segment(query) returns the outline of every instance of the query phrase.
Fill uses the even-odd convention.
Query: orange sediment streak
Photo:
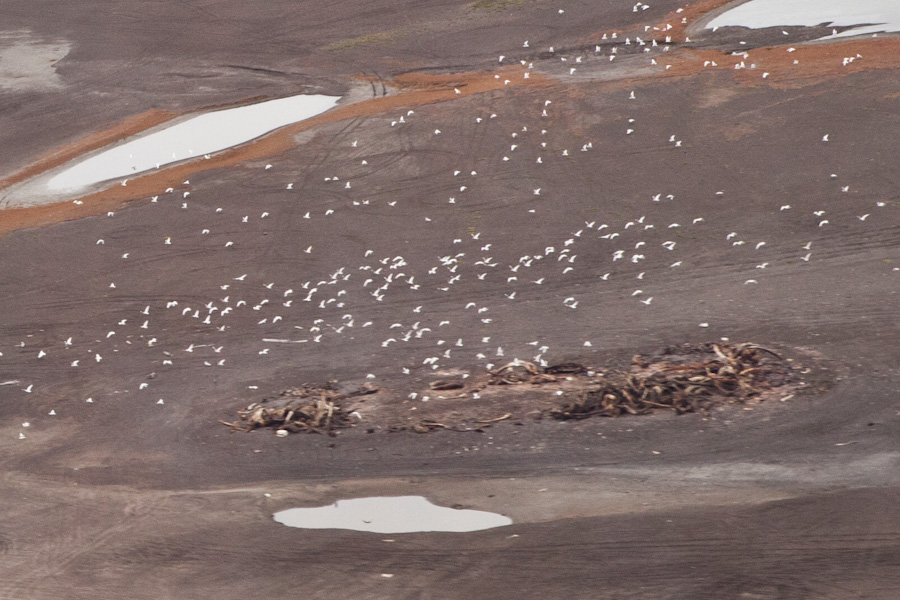
[[[524,69],[513,67],[494,72],[441,75],[404,74],[387,83],[401,91],[394,95],[375,98],[336,108],[303,121],[285,127],[247,144],[220,152],[209,159],[202,158],[129,179],[127,186],[117,185],[81,198],[81,205],[68,201],[23,208],[10,208],[0,211],[0,235],[22,228],[43,226],[63,221],[102,214],[118,207],[124,202],[157,194],[163,189],[175,185],[194,173],[213,169],[230,167],[251,160],[278,155],[296,146],[295,135],[319,126],[361,116],[371,116],[395,109],[448,101],[461,97],[523,85],[536,86],[548,85],[547,79],[533,72],[528,80],[523,77]],[[49,169],[57,167],[87,152],[168,121],[176,115],[160,111],[149,111],[130,118],[115,126],[44,156],[32,165],[0,182],[0,189],[22,182]]]
[[[476,94],[523,86],[541,87],[559,85],[553,80],[532,71],[530,79],[523,78],[524,68],[508,67],[495,72],[436,75],[410,74],[402,75],[387,83],[399,92],[393,95],[375,98],[336,108],[301,122],[288,126],[250,143],[218,153],[208,160],[199,159],[130,179],[127,186],[117,186],[83,197],[81,205],[66,202],[23,208],[11,208],[0,211],[0,235],[17,229],[40,226],[100,214],[118,208],[123,202],[153,195],[170,186],[175,186],[193,173],[232,166],[251,160],[278,155],[296,146],[295,135],[323,125],[356,117],[377,115],[396,109],[448,101]],[[660,72],[601,83],[607,90],[674,78],[692,77],[707,71],[730,72],[736,83],[781,88],[798,88],[868,70],[896,68],[900,54],[900,37],[880,37],[814,44],[799,44],[790,53],[788,44],[747,50],[748,57],[730,55],[721,51],[680,48],[656,57]],[[44,156],[33,165],[0,182],[0,189],[61,165],[85,153],[164,122],[177,115],[160,111],[149,111],[125,120],[116,126]],[[698,14],[724,4],[721,0],[708,0],[688,6],[679,16]],[[593,81],[565,84],[569,86],[592,85]],[[748,68],[734,69],[742,60]]]
[[[775,88],[799,88],[865,71],[894,68],[900,67],[900,38],[885,37],[875,39],[869,38],[814,44],[783,45],[758,48],[746,50],[748,57],[727,54],[717,50],[705,50],[682,48],[656,58],[660,66],[671,65],[670,69],[643,79],[652,79],[658,77],[686,77],[706,71],[727,71],[732,73],[735,81],[745,85],[760,85]],[[844,60],[852,57],[854,61],[844,64]],[[743,61],[745,68],[735,69]],[[763,79],[764,72],[769,74]]]
[[[150,110],[127,118],[120,123],[110,128],[93,134],[79,141],[41,156],[30,165],[4,179],[0,179],[0,190],[4,189],[28,179],[47,170],[60,166],[88,152],[101,148],[124,138],[141,132],[166,122],[177,116],[175,113],[158,110]]]

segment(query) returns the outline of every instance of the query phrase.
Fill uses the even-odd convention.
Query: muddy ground
[[[896,37],[803,45],[820,30],[702,32],[689,26],[722,2],[655,2],[645,11],[621,2],[339,3],[160,3],[26,2],[5,2],[0,49],[0,203],[41,197],[31,179],[108,140],[197,109],[304,92],[355,94],[341,111],[223,155],[63,202],[0,212],[0,384],[0,447],[4,456],[0,536],[0,598],[276,598],[299,593],[315,598],[590,598],[893,599],[900,584],[899,372],[896,359],[900,205],[895,164],[900,92]],[[436,379],[476,377],[513,359],[617,366],[668,345],[722,340],[763,344],[805,364],[810,390],[704,413],[571,421],[507,419],[479,432],[387,432],[389,419],[408,420],[423,407],[422,393]],[[496,511],[514,519],[510,527],[469,534],[380,534],[291,530],[271,520],[274,511],[359,496],[421,494],[442,505]],[[335,379],[348,386],[378,385],[357,426],[338,435],[234,433],[217,421],[234,419],[236,410],[289,387]],[[456,400],[428,398],[430,414],[460,415]]]

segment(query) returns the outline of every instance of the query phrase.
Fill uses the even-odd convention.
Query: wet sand
[[[894,37],[802,45],[815,31],[697,32],[673,22],[671,50],[643,53],[633,39],[683,14],[692,21],[721,2],[685,9],[665,0],[635,14],[630,6],[523,3],[414,5],[345,3],[327,10],[284,2],[262,10],[231,2],[207,8],[133,3],[93,23],[74,16],[67,2],[37,7],[13,0],[8,27],[72,45],[56,68],[62,89],[0,88],[0,148],[1,194],[105,141],[199,109],[304,92],[338,94],[369,87],[372,95],[234,150],[65,203],[0,211],[0,383],[2,430],[4,515],[0,519],[0,596],[14,598],[281,597],[299,592],[318,598],[633,598],[894,599],[900,553],[897,332],[892,310],[898,287],[900,206],[893,171],[900,91]],[[380,425],[417,413],[429,382],[521,357],[624,366],[633,355],[669,345],[722,339],[771,345],[791,356],[815,357],[809,394],[698,415],[555,421],[506,420],[480,432],[388,433]],[[275,511],[374,495],[424,495],[436,504],[503,513],[514,525],[475,533],[390,535],[289,529],[270,519]],[[370,380],[381,388],[357,427],[335,437],[231,432],[217,421],[234,419],[236,409],[291,386],[334,379],[353,386]],[[429,408],[446,416],[472,408],[471,400]]]

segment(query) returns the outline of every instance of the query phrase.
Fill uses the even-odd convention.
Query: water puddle
[[[707,23],[706,28],[737,26],[755,29],[780,26],[814,26],[823,24],[833,27],[851,27],[853,28],[821,39],[828,39],[878,33],[900,31],[900,1],[896,0],[752,0],[724,12]]]
[[[345,529],[381,533],[444,532],[469,532],[510,525],[513,521],[507,517],[494,513],[474,510],[463,510],[437,506],[421,496],[400,496],[396,497],[376,497],[339,500],[331,505],[312,508],[297,508],[285,510],[274,514],[275,521],[291,527],[310,529]]]
[[[281,127],[315,116],[333,107],[340,98],[321,95],[299,95],[245,106],[206,113],[185,120],[104,151],[84,160],[50,179],[46,186],[53,191],[73,190],[111,179],[126,178],[173,163],[206,155],[247,142]]]

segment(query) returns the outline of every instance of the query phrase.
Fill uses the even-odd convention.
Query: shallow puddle
[[[833,27],[851,27],[853,28],[822,39],[827,39],[885,32],[900,32],[900,0],[751,0],[717,16],[706,25],[707,28],[737,26],[755,29],[780,26],[814,26],[823,24]]]
[[[298,95],[235,108],[216,111],[189,118],[158,131],[122,144],[88,158],[50,179],[47,185],[51,190],[73,190],[106,180],[129,177],[176,162],[206,155],[247,142],[279,128],[320,114],[337,104],[338,97],[318,95]]]
[[[513,522],[507,517],[494,513],[474,510],[463,510],[437,506],[421,496],[401,496],[397,497],[374,497],[340,500],[331,505],[312,508],[297,508],[284,510],[274,514],[274,519],[278,522],[291,527],[311,529],[345,529],[381,533],[444,532],[469,532],[509,525]]]

